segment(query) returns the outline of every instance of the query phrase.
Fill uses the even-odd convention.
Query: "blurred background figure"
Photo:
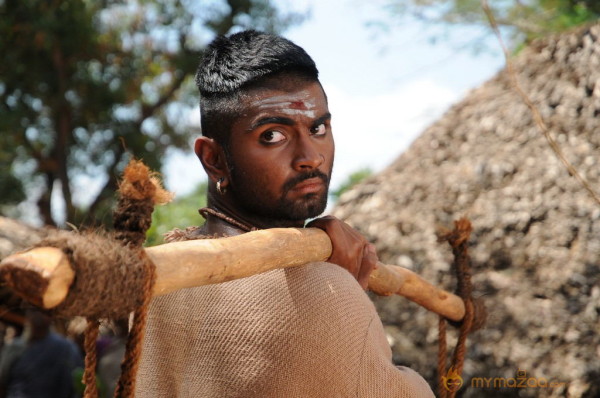
[[[101,387],[100,392],[102,397],[106,398],[113,397],[121,372],[121,363],[125,354],[127,334],[128,332],[128,319],[114,321],[110,328],[101,329],[101,336],[98,346],[98,353],[97,376]]]
[[[73,374],[74,370],[83,366],[83,361],[79,350],[73,342],[51,330],[51,317],[37,310],[29,310],[26,314],[25,331],[22,337],[14,340],[2,350],[0,357],[0,398],[73,398],[77,396],[74,386]]]

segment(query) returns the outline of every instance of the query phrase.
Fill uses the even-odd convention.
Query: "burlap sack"
[[[405,367],[395,367],[391,361],[391,351],[386,339],[381,322],[371,301],[355,280],[346,270],[330,263],[315,263],[302,267],[275,271],[221,284],[183,290],[152,300],[147,329],[137,381],[136,398],[176,397],[244,398],[295,397],[434,397],[431,389],[417,373]]]

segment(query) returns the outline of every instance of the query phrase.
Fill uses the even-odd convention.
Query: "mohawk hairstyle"
[[[208,46],[196,76],[196,83],[202,96],[227,93],[240,89],[243,85],[262,77],[283,71],[293,71],[318,79],[318,71],[314,62],[308,54],[300,47],[285,38],[252,30],[248,30],[228,36],[219,36]]]
[[[228,151],[230,130],[235,116],[238,112],[240,96],[247,90],[258,86],[261,80],[284,73],[309,81],[318,81],[318,71],[313,60],[301,47],[282,37],[253,30],[247,30],[228,36],[220,36],[213,40],[206,50],[196,73],[196,84],[200,92],[200,105],[202,134],[214,139]]]

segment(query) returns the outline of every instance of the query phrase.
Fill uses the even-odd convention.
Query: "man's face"
[[[252,90],[242,98],[243,111],[232,126],[228,161],[231,183],[228,187],[236,203],[247,212],[271,220],[299,221],[318,216],[325,210],[329,183],[334,159],[334,144],[330,122],[331,117],[321,85],[317,82],[289,82],[281,81],[281,85]]]

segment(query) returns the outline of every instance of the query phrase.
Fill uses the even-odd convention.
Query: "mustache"
[[[292,189],[296,185],[308,179],[314,178],[318,178],[322,180],[327,187],[329,183],[329,176],[322,172],[318,170],[313,170],[313,171],[296,176],[285,182],[283,189],[284,193],[286,193]]]

